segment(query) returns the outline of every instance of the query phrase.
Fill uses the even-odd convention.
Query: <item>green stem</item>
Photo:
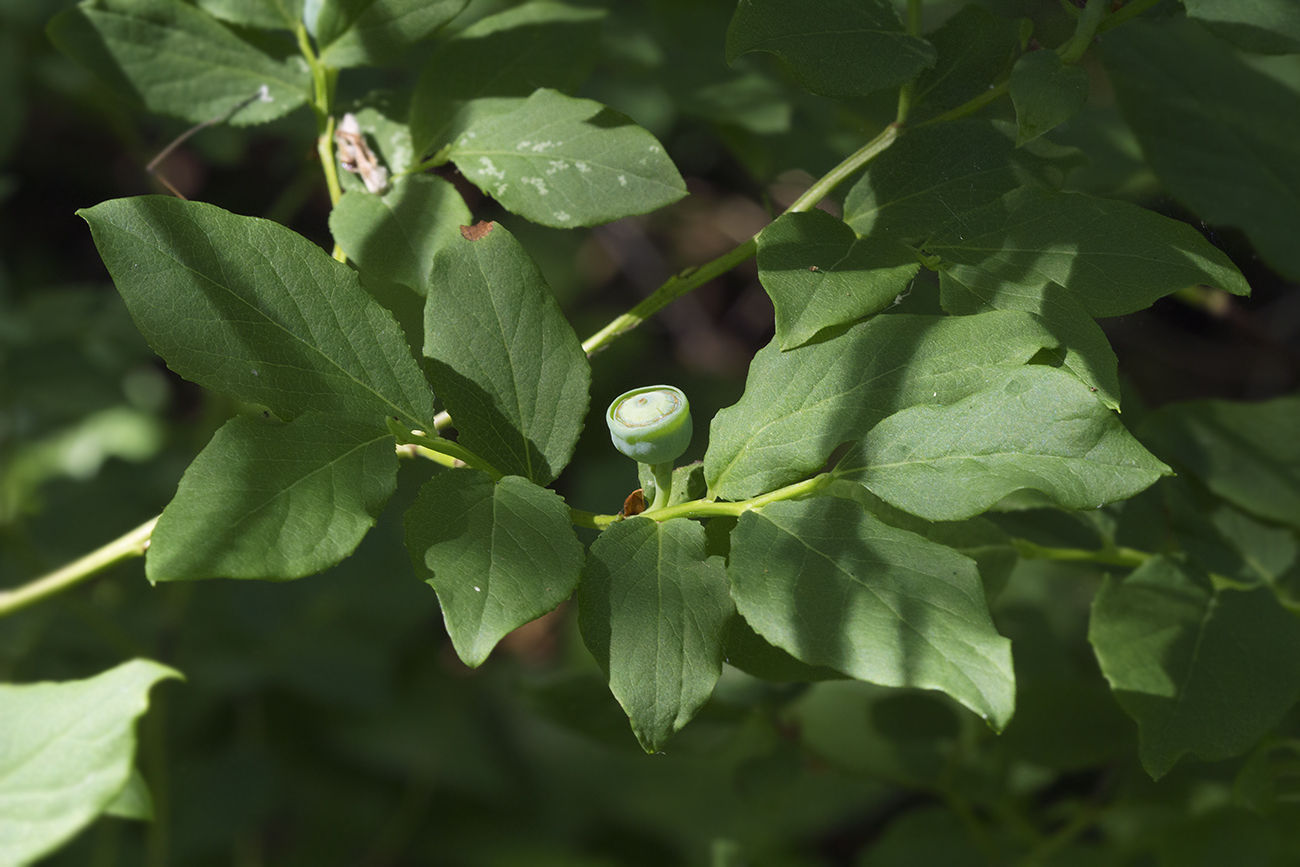
[[[728,253],[702,266],[688,270],[670,278],[653,293],[628,312],[616,318],[581,344],[588,357],[602,349],[619,336],[633,329],[671,302],[695,289],[755,255],[757,249],[756,240],[751,238]]]
[[[918,124],[918,126],[926,126],[962,118],[973,114],[1009,93],[1009,77],[991,86],[985,91],[963,104],[935,117]]]
[[[724,255],[708,263],[673,276],[629,312],[616,318],[583,343],[583,350],[590,356],[606,346],[619,336],[633,329],[671,302],[726,272],[755,255],[757,251],[757,234]],[[802,212],[813,208],[839,185],[890,146],[897,138],[902,128],[891,124],[875,138],[817,181],[787,209],[786,213]]]
[[[667,507],[671,496],[673,480],[673,463],[669,461],[664,463],[650,465],[650,471],[655,483],[655,492],[653,502],[645,511],[657,511]]]
[[[1107,0],[1089,0],[1077,20],[1075,33],[1070,41],[1055,49],[1064,64],[1076,64],[1082,57],[1094,39],[1099,25],[1105,15]]]
[[[908,81],[902,85],[900,89],[895,124],[901,126],[906,123],[913,103],[915,85],[914,81]],[[917,37],[921,36],[922,14],[922,0],[908,0],[908,10],[907,33],[912,36]]]
[[[814,208],[838,186],[857,172],[891,146],[902,131],[899,125],[891,124],[869,142],[819,179],[792,204],[786,209],[785,213],[805,212]]]
[[[1102,33],[1126,22],[1156,5],[1161,0],[1134,0],[1108,16],[1097,28],[1097,33]]]
[[[1022,539],[1012,539],[1012,543],[1021,557],[1028,559],[1036,559],[1079,562],[1091,562],[1131,568],[1139,567],[1158,555],[1125,547],[1109,547],[1095,550],[1047,547]]]
[[[300,22],[294,31],[300,52],[307,64],[312,75],[313,91],[312,107],[317,119],[318,136],[316,150],[320,160],[332,206],[337,204],[342,195],[334,151],[335,120],[333,116],[333,105],[338,76],[338,70],[321,63],[313,47],[305,26]],[[332,257],[341,262],[346,262],[346,256],[337,242],[332,252]]]
[[[143,555],[147,549],[157,519],[157,516],[106,545],[57,570],[20,587],[0,592],[0,617],[9,615],[78,584],[121,561]]]
[[[397,420],[389,420],[389,430],[397,439],[400,456],[403,447],[416,446],[415,453],[435,460],[449,466],[455,465],[439,458],[434,458],[425,451],[453,459],[466,466],[481,470],[490,476],[494,482],[501,480],[505,475],[478,455],[454,441],[437,436],[430,436],[420,431],[406,430]]]

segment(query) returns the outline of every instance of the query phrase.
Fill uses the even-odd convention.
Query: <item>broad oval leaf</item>
[[[305,62],[294,53],[291,42],[286,47],[286,56],[274,57],[251,44],[205,12],[179,0],[88,0],[57,15],[50,23],[48,34],[58,48],[104,80],[113,90],[153,111],[198,123],[211,122],[267,87],[267,100],[255,99],[228,119],[233,126],[264,123],[288,113],[311,98],[311,78]]]
[[[913,124],[963,104],[986,91],[989,84],[1005,77],[1032,31],[1032,23],[1027,19],[1002,18],[977,5],[971,4],[965,6],[937,29],[927,34],[926,38],[938,52],[935,66],[922,72],[915,82],[913,90],[913,108],[908,120]],[[957,126],[947,123],[940,125],[952,137],[964,122],[957,122]]]
[[[828,667],[876,684],[942,690],[1001,730],[1013,713],[1015,691],[1009,643],[993,626],[975,563],[952,549],[880,522],[855,502],[837,497],[817,497],[805,500],[775,503],[744,513],[734,531],[728,574],[738,611],[761,637],[809,665]]]
[[[1026,296],[1044,292],[1053,284],[1066,288],[1089,314],[1098,318],[1122,315],[1146,308],[1169,293],[1201,283],[1238,295],[1248,295],[1251,287],[1228,257],[1188,225],[1129,203],[1079,194],[1054,192],[1027,186],[972,214],[950,221],[925,243],[926,252],[939,256],[952,278],[986,295],[1011,294]]]
[[[1124,115],[1135,133],[1148,162],[1170,193],[1212,224],[1240,226],[1265,262],[1293,279],[1300,279],[1300,247],[1295,242],[1295,227],[1300,224],[1300,94],[1250,66],[1193,22],[1165,23],[1159,26],[1138,21],[1107,34],[1100,52]]]
[[[1300,8],[1290,0],[1184,0],[1188,17],[1199,21],[1220,37],[1249,52],[1268,54],[1289,54],[1300,53]]]
[[[304,0],[195,0],[197,6],[215,17],[227,22],[243,26],[260,28],[293,30],[303,18]]]
[[[434,587],[441,605],[447,630],[459,657],[469,666],[478,667],[504,635],[550,611],[570,596],[580,579],[584,551],[571,526],[568,508],[561,497],[518,476],[506,476],[496,484],[482,471],[467,469],[441,473],[428,481],[406,516],[406,541],[418,576]]]
[[[611,691],[622,705],[644,750],[656,753],[673,733],[681,729],[707,701],[721,672],[724,630],[733,610],[721,557],[707,557],[704,527],[683,518],[661,523],[638,516],[612,525],[592,544],[578,593],[579,623],[584,641],[608,676]]]
[[[1276,594],[1267,587],[1216,590],[1203,572],[1158,556],[1122,580],[1108,577],[1094,600],[1088,637],[1117,700],[1139,725],[1141,764],[1156,779],[1166,774],[1183,754],[1192,753],[1209,762],[1243,754],[1275,726],[1300,694],[1300,623],[1279,604]]]
[[[599,42],[603,10],[575,7],[548,0],[539,0],[487,16],[439,43],[426,63],[411,96],[409,122],[417,156],[449,144],[465,119],[460,117],[468,101],[488,97],[524,99],[543,86],[570,93],[590,75],[597,58],[589,47]]]
[[[1198,401],[1170,405],[1155,412],[1144,421],[1140,434],[1156,452],[1193,474],[1213,492],[1253,514],[1300,528],[1300,397],[1287,397],[1254,404],[1219,401]]]
[[[483,114],[474,113],[475,102],[468,107],[471,116],[447,153],[469,180],[509,210],[532,221],[557,228],[597,225],[627,216],[647,213],[683,198],[687,191],[683,180],[657,139],[626,116],[594,101],[569,97],[544,87],[503,115],[497,100],[485,100]]]
[[[984,389],[948,406],[914,406],[885,419],[846,455],[834,471],[838,477],[857,480],[888,504],[932,521],[967,519],[998,505],[1017,508],[1053,505],[1068,509],[1090,509],[1134,495],[1171,471],[1133,439],[1114,413],[1101,404],[1085,385],[1063,370],[1040,365],[1029,365],[1003,372]]]
[[[1027,183],[1059,188],[1067,172],[1079,162],[1078,152],[1039,141],[1016,148],[1014,127],[984,121],[962,120],[908,130],[889,148],[871,162],[863,176],[851,188],[845,200],[845,221],[859,234],[912,244],[921,243],[949,222],[966,225],[967,217]]]
[[[432,359],[431,375],[456,424],[459,441],[504,473],[521,475],[543,485],[554,479],[567,463],[584,422],[589,399],[590,369],[580,343],[532,258],[506,229],[494,223],[475,241],[462,236],[436,253],[425,311],[425,354]]]
[[[214,206],[157,195],[108,201],[78,212],[90,225],[97,246],[139,329],[172,370],[196,383],[271,410],[285,420],[311,410],[374,420],[379,431],[385,415],[398,416],[410,427],[428,428],[434,415],[433,396],[393,317],[361,288],[355,273],[291,230],[267,220],[234,215]]]
[[[324,0],[317,3],[308,3],[308,11],[318,7],[319,12],[313,20],[313,32],[320,46],[320,63],[334,68],[393,63],[411,46],[435,33],[459,14],[468,4],[468,0]]]
[[[743,500],[791,482],[821,468],[837,446],[865,435],[878,421],[914,403],[948,404],[979,390],[1008,365],[1018,366],[1055,341],[1029,314],[1001,311],[968,317],[944,317],[903,314],[878,316],[830,339],[782,352],[774,340],[752,360],[744,394],[736,404],[717,413],[711,425],[704,467],[712,496]]]
[[[759,233],[757,259],[760,281],[774,303],[777,339],[783,350],[804,344],[825,328],[851,322],[890,306],[919,270],[920,264],[913,249],[891,241],[859,238],[844,222],[820,210],[783,215]]]
[[[86,680],[51,683],[0,684],[0,803],[0,863],[17,867],[30,864],[58,848],[115,802],[131,780],[136,748],[135,724],[148,708],[148,692],[153,685],[166,678],[184,679],[177,671],[149,660],[135,659]]]
[[[1035,314],[1060,345],[1052,351],[1062,366],[1096,391],[1098,398],[1111,409],[1119,409],[1121,396],[1118,372],[1118,360],[1104,331],[1070,291],[1052,282],[1040,290],[1018,291],[1014,288],[986,283],[977,288],[965,285],[948,270],[940,273],[941,304],[944,310],[957,315],[970,315],[997,309],[1023,310]]]
[[[460,227],[472,223],[472,216],[460,195],[450,183],[433,175],[413,175],[398,178],[388,193],[381,196],[358,190],[345,193],[331,212],[330,228],[338,244],[363,273],[403,285],[423,296],[428,295],[430,266],[436,251],[460,238]]]
[[[907,33],[893,6],[885,0],[823,0],[810,4],[801,0],[740,0],[727,32],[726,57],[729,64],[750,51],[768,52],[782,58],[802,87],[819,95],[841,99],[852,98],[905,83],[936,62],[936,50],[925,40]]]
[[[1018,130],[1017,145],[1032,141],[1077,114],[1087,103],[1090,86],[1088,72],[1076,66],[1065,65],[1056,51],[1040,50],[1026,54],[1017,61],[1010,76],[1010,94],[1016,113]]]
[[[285,426],[240,416],[227,421],[185,472],[174,499],[164,511],[154,531],[146,562],[146,574],[151,581],[233,578],[285,580],[316,574],[348,557],[373,525],[396,486],[397,461],[393,437],[373,425],[307,412]]]

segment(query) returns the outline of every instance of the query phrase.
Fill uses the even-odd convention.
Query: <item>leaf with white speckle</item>
[[[626,216],[646,213],[682,198],[686,193],[685,183],[657,140],[629,118],[594,101],[572,98],[550,89],[540,89],[515,109],[501,115],[499,100],[485,102],[481,118],[472,116],[448,155],[468,179],[513,212],[540,224],[561,228],[598,225]]]

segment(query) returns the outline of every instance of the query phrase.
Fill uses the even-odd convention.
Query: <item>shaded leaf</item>
[[[218,577],[287,580],[315,574],[347,557],[373,525],[396,486],[397,461],[393,437],[373,425],[306,412],[285,426],[241,416],[227,422],[185,472],[176,495],[155,527],[146,562],[146,575],[154,582]]]
[[[657,140],[628,117],[591,100],[576,99],[544,87],[507,113],[499,114],[499,104],[489,100],[471,106],[470,120],[447,154],[470,181],[511,211],[540,224],[560,228],[596,225],[627,216],[647,213],[682,198],[686,193],[685,183]]]
[[[774,303],[777,339],[782,349],[789,349],[807,342],[823,329],[853,321],[890,306],[921,267],[912,248],[892,242],[858,238],[844,222],[820,210],[783,215],[759,233],[757,259],[760,281]]]
[[[391,63],[414,44],[432,35],[458,15],[469,4],[467,0],[325,0],[321,14],[315,20],[315,35],[320,47],[320,63],[336,68]]]
[[[409,120],[417,157],[450,143],[462,129],[467,102],[487,97],[506,98],[499,103],[503,111],[511,110],[542,86],[569,93],[589,76],[597,59],[590,47],[599,41],[604,12],[543,0],[527,3],[483,18],[440,43],[425,64],[411,97]]]
[[[1251,67],[1193,22],[1149,24],[1139,21],[1108,34],[1100,50],[1123,114],[1137,136],[1147,160],[1169,192],[1210,223],[1241,227],[1264,261],[1293,279],[1300,278],[1300,246],[1295,245],[1295,227],[1300,224],[1300,94]]]
[[[801,501],[779,502],[743,513],[734,534],[728,573],[737,609],[760,636],[806,664],[828,667],[876,684],[941,689],[1000,729],[1010,720],[1015,700],[1009,641],[996,634],[974,562],[949,548],[880,522],[855,502],[837,497],[819,497]]]
[[[456,423],[459,441],[504,473],[521,475],[543,485],[554,479],[567,463],[584,422],[589,399],[590,369],[579,341],[534,262],[520,244],[501,225],[491,224],[489,232],[477,240],[457,238],[435,255],[425,314],[425,353],[433,360],[431,375]]]
[[[1144,768],[1156,779],[1169,772],[1181,756],[1190,752],[1209,762],[1245,753],[1276,724],[1300,693],[1300,623],[1280,605],[1270,589],[1215,589],[1206,574],[1157,556],[1122,581],[1108,576],[1094,602],[1089,638],[1118,701],[1140,725],[1140,755]]]
[[[821,468],[838,445],[864,436],[879,420],[916,403],[947,404],[980,390],[1007,366],[1021,365],[1054,341],[1030,315],[1006,311],[967,317],[942,317],[898,314],[876,317],[833,338],[782,352],[774,340],[751,361],[745,393],[736,404],[719,412],[712,421],[704,468],[712,496],[742,500],[791,482]]]
[[[196,0],[196,5],[216,18],[238,25],[270,29],[282,29],[293,30],[303,17],[304,0]]]
[[[1055,51],[1039,50],[1024,55],[1014,65],[1010,78],[1010,94],[1016,113],[1018,130],[1017,146],[1033,140],[1077,114],[1087,102],[1089,93],[1089,78],[1086,71],[1076,66],[1066,66]]]
[[[1095,317],[1119,316],[1148,307],[1158,299],[1185,287],[1204,283],[1238,295],[1249,295],[1249,286],[1229,258],[1190,226],[1126,202],[1026,187],[977,212],[950,222],[926,242],[925,251],[940,257],[953,278],[988,298],[1010,294],[1028,296],[1046,291],[1053,283],[1065,288],[1088,314]],[[1012,305],[1024,308],[1023,300]]]
[[[272,221],[234,215],[214,206],[160,196],[111,200],[78,212],[89,223],[98,248],[139,329],[172,369],[189,380],[249,403],[266,406],[286,420],[310,409],[375,420],[377,428],[384,415],[396,415],[413,427],[428,428],[434,414],[432,394],[392,315],[361,289],[355,273],[294,232]]]
[[[428,295],[431,263],[437,251],[460,237],[460,227],[473,221],[465,202],[450,183],[433,175],[414,175],[396,178],[389,192],[381,196],[358,190],[345,193],[330,214],[330,229],[336,241],[350,259],[366,274],[403,285],[422,296]]]
[[[246,41],[205,12],[178,0],[89,0],[52,18],[48,32],[55,45],[127,99],[140,103],[149,110],[199,123],[213,120],[254,95],[265,84],[270,101],[255,100],[228,119],[233,126],[268,122],[291,111],[310,98],[311,80],[305,64],[298,56],[273,57]]]
[[[923,241],[949,222],[962,223],[968,216],[1028,183],[1057,187],[1078,160],[1077,152],[1040,141],[1016,149],[1014,128],[986,121],[962,120],[907,130],[893,145],[873,161],[850,190],[845,201],[845,221],[859,234],[913,244]]]
[[[1269,54],[1288,54],[1300,52],[1300,8],[1290,0],[1183,0],[1188,16],[1199,21],[1220,37],[1247,51]]]
[[[941,302],[944,309],[953,314],[968,315],[995,309],[1023,310],[1034,314],[1059,344],[1052,352],[1064,368],[1069,370],[1089,387],[1096,389],[1097,397],[1112,410],[1120,407],[1120,386],[1118,374],[1118,360],[1103,329],[1085,310],[1073,294],[1057,284],[1050,284],[1040,290],[1017,291],[1016,287],[985,283],[978,289],[962,284],[949,270],[940,273]]]
[[[1174,404],[1153,413],[1144,421],[1141,434],[1159,455],[1192,473],[1213,492],[1250,513],[1300,528],[1300,397],[1287,397],[1253,404],[1218,401],[1197,401]]]
[[[571,527],[568,507],[560,496],[517,476],[506,476],[496,484],[482,471],[468,469],[438,474],[428,481],[406,516],[407,543],[417,575],[436,589],[447,630],[460,659],[473,668],[483,663],[502,636],[550,611],[570,596],[580,577],[584,552]]]
[[[765,51],[782,58],[800,85],[813,93],[837,99],[850,98],[902,84],[936,62],[935,49],[923,39],[907,34],[893,6],[883,0],[826,0],[810,5],[799,0],[741,0],[728,28],[726,54],[728,64],[750,51]]]
[[[977,5],[967,5],[925,37],[936,49],[937,61],[933,68],[922,71],[915,82],[913,90],[913,109],[908,121],[913,123],[962,104],[986,91],[989,85],[1006,76],[1033,27],[1027,19],[1002,18]]]
[[[1127,498],[1151,485],[1170,470],[1147,451],[1124,429],[1117,416],[1101,404],[1078,380],[1057,368],[1030,365],[1002,372],[985,389],[948,406],[912,406],[882,421],[835,467],[836,476],[857,480],[887,503],[929,520],[960,520],[997,506],[1014,508],[1053,505],[1068,509],[1089,509]]]
[[[684,518],[661,523],[638,516],[610,526],[592,544],[578,593],[579,625],[585,643],[608,676],[611,690],[627,714],[639,741],[647,752],[659,751],[671,735],[682,728],[707,701],[721,672],[723,631],[734,609],[728,590],[722,559],[706,557],[704,528]]]
[[[136,748],[135,721],[147,710],[149,689],[161,679],[182,677],[177,671],[151,661],[137,658],[86,680],[52,683],[0,684],[0,795],[0,862],[17,867],[34,862],[62,845],[118,799],[131,779]]]

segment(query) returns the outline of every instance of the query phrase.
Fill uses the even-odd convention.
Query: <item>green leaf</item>
[[[1152,413],[1144,422],[1141,435],[1159,455],[1192,473],[1213,492],[1252,514],[1300,528],[1300,397],[1287,397],[1254,404],[1213,401],[1198,401],[1174,404]]]
[[[148,690],[161,679],[182,677],[177,671],[153,662],[137,658],[87,680],[0,686],[0,799],[0,862],[17,867],[34,862],[69,840],[118,798],[131,778],[136,746],[135,723],[148,707]]]
[[[1070,374],[1048,366],[1030,365],[1002,372],[985,389],[948,406],[913,406],[885,419],[843,458],[835,471],[837,477],[854,479],[891,505],[929,520],[961,520],[998,506],[1012,508],[1053,505],[1068,509],[1090,509],[1134,495],[1170,471],[1126,431],[1116,416]]]
[[[487,232],[476,240],[458,238],[435,254],[425,314],[425,353],[433,360],[431,375],[456,423],[460,443],[475,452],[503,473],[521,475],[544,486],[566,466],[584,422],[589,400],[590,369],[578,339],[533,260],[508,231],[496,223],[486,224]]]
[[[211,205],[155,195],[109,201],[78,212],[89,223],[97,246],[138,327],[172,370],[196,383],[253,404],[264,405],[286,420],[311,409],[378,421],[393,414],[412,427],[428,428],[434,415],[433,396],[392,315],[363,291],[355,273],[291,230],[268,220],[237,216]]]
[[[150,821],[154,820],[154,810],[152,797],[144,779],[137,769],[133,768],[125,786],[104,809],[105,815],[128,819]]]
[[[498,114],[491,100],[486,100],[487,112],[472,111],[463,131],[449,149],[449,157],[471,182],[500,202],[503,207],[534,222],[558,228],[596,225],[627,216],[648,213],[682,198],[686,193],[685,183],[657,140],[628,117],[591,100],[576,99],[544,87],[506,114]]]
[[[269,29],[282,29],[293,30],[303,18],[304,0],[196,0],[197,6],[217,18],[237,25]]]
[[[418,576],[436,589],[447,630],[460,659],[472,668],[483,663],[502,636],[548,612],[570,596],[580,579],[584,550],[571,528],[568,507],[560,496],[517,476],[507,476],[496,484],[482,471],[468,469],[442,473],[429,480],[406,516],[407,544]]]
[[[414,44],[434,34],[459,14],[468,5],[468,0],[338,0],[325,4],[325,9],[316,21],[315,33],[321,47],[319,60],[322,64],[335,68],[392,63]]]
[[[1047,291],[1052,283],[1065,288],[1091,317],[1110,317],[1134,312],[1179,289],[1199,284],[1213,286],[1238,295],[1249,295],[1249,285],[1227,256],[1188,225],[1125,202],[1025,187],[976,212],[952,221],[935,233],[925,245],[926,252],[939,256],[951,277],[985,297],[997,299],[1007,295],[1031,296]],[[1022,299],[1008,305],[1018,309],[1028,305]]]
[[[519,97],[519,102],[502,100],[503,110],[512,109],[539,88],[546,87],[570,93],[590,75],[598,56],[591,48],[599,42],[604,11],[539,0],[488,16],[440,43],[429,58],[411,96],[409,120],[417,156],[451,143],[463,125],[459,117],[468,101],[489,97]]]
[[[949,548],[880,522],[855,502],[837,497],[820,497],[799,501],[779,502],[743,513],[734,534],[728,572],[737,609],[761,637],[807,664],[832,668],[876,684],[942,690],[999,729],[1006,725],[1014,709],[1014,685],[1009,642],[994,629],[974,562]]]
[[[745,393],[736,404],[719,412],[711,424],[705,471],[712,496],[735,500],[749,498],[796,480],[824,466],[832,451],[842,443],[861,438],[880,420],[915,403],[949,404],[981,389],[1008,366],[1019,366],[1054,341],[1028,314],[1007,311],[968,317],[942,317],[896,314],[876,317],[830,339],[782,352],[774,340],[751,361]]]
[[[914,123],[963,104],[984,92],[1010,70],[1033,26],[1027,19],[1009,19],[996,16],[978,5],[966,5],[939,28],[925,36],[938,53],[936,66],[921,72],[913,87],[913,109],[908,121]]]
[[[1108,576],[1094,602],[1089,638],[1118,701],[1140,726],[1140,755],[1144,768],[1156,779],[1166,774],[1183,754],[1192,753],[1209,762],[1242,754],[1275,726],[1300,693],[1300,623],[1281,607],[1271,589],[1215,589],[1204,573],[1158,556],[1121,581]]]
[[[726,50],[728,64],[750,51],[765,51],[782,58],[802,87],[819,95],[839,99],[851,98],[905,83],[936,62],[936,51],[926,40],[907,34],[893,6],[884,0],[825,0],[811,5],[801,0],[741,0],[728,28]]]
[[[1060,345],[1052,352],[1063,366],[1096,391],[1097,397],[1110,409],[1119,409],[1121,396],[1118,372],[1118,360],[1103,329],[1085,310],[1073,294],[1056,284],[1049,284],[1040,291],[1016,292],[1014,288],[987,283],[977,289],[964,285],[948,270],[940,273],[941,301],[943,308],[952,314],[969,315],[996,309],[1023,310],[1034,314]]]
[[[1199,21],[1220,37],[1247,51],[1268,54],[1287,54],[1300,53],[1300,8],[1291,0],[1183,0],[1188,16]]]
[[[398,178],[383,197],[364,191],[352,191],[344,194],[330,214],[330,229],[337,243],[364,274],[405,286],[422,296],[428,296],[430,265],[437,251],[460,237],[459,227],[472,223],[472,215],[451,183],[433,175],[413,175]]]
[[[725,662],[755,677],[770,681],[786,683],[801,683],[845,679],[848,675],[824,666],[812,666],[798,660],[784,650],[774,646],[757,634],[744,618],[737,614],[729,619],[724,635]]]
[[[673,733],[681,729],[707,701],[721,672],[723,632],[734,610],[721,557],[706,557],[704,528],[684,518],[661,523],[640,516],[613,524],[592,544],[578,592],[579,624],[584,641],[607,675],[612,692],[623,707],[644,750],[656,753]]]
[[[1267,264],[1293,279],[1300,279],[1300,246],[1295,244],[1295,227],[1300,224],[1300,94],[1245,64],[1239,57],[1191,21],[1158,26],[1135,22],[1106,35],[1101,54],[1124,116],[1136,134],[1146,158],[1169,192],[1210,223],[1240,227]]]
[[[1076,66],[1066,66],[1054,50],[1038,50],[1024,55],[1014,65],[1010,79],[1010,94],[1016,113],[1018,130],[1017,145],[1032,141],[1078,113],[1087,102],[1089,93],[1089,77],[1086,71]]]
[[[774,303],[777,339],[782,349],[794,348],[807,342],[823,329],[851,322],[890,306],[921,267],[912,248],[886,240],[860,239],[844,222],[818,209],[809,212],[786,214],[765,228],[758,237],[757,261],[760,281]]]
[[[963,120],[909,130],[894,144],[869,165],[863,177],[851,188],[845,202],[845,221],[859,234],[913,244],[924,241],[950,221],[962,224],[969,216],[1029,182],[1057,188],[1078,159],[1078,153],[1041,141],[1016,149],[1012,127],[978,120]]]
[[[206,13],[178,0],[88,0],[57,15],[49,24],[49,36],[56,46],[125,97],[141,104],[149,110],[198,123],[211,121],[258,93],[260,87],[267,86],[269,101],[255,100],[229,118],[234,126],[263,123],[288,113],[310,98],[310,74],[298,56],[273,57],[246,41]]]
[[[396,486],[397,461],[393,437],[374,425],[307,412],[285,426],[241,416],[227,422],[185,472],[176,495],[156,525],[146,560],[146,575],[153,582],[221,577],[287,580],[314,574],[347,558],[372,526]]]

